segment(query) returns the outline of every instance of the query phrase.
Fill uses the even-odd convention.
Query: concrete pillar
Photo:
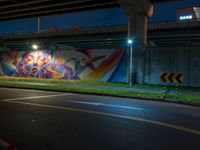
[[[147,44],[147,16],[143,14],[132,14],[128,16],[128,38],[134,39],[133,40],[133,68],[133,83],[143,84],[144,83],[145,73],[144,75],[145,66],[144,62],[145,56],[145,52]],[[130,51],[130,48],[128,48],[128,51]],[[128,54],[130,54],[129,52]]]

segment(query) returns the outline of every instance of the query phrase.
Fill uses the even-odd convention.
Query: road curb
[[[123,98],[137,99],[144,100],[152,101],[157,102],[164,102],[178,104],[187,105],[189,106],[200,107],[200,103],[196,103],[181,101],[177,101],[170,99],[158,99],[146,98],[140,97],[128,96],[115,95],[102,93],[103,94],[97,93],[91,93],[85,92],[73,91],[61,90],[45,89],[25,87],[25,88],[16,87],[8,86],[0,86],[1,87],[6,88],[21,89],[39,90],[46,91],[62,92],[67,92],[81,94],[89,95],[104,96],[116,97]]]

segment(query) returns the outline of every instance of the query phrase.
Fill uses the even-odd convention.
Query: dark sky
[[[68,28],[78,24],[84,27],[106,26],[107,25],[127,24],[127,18],[123,11],[119,8],[113,8],[111,9],[106,9],[87,12],[73,13],[63,15],[44,17],[41,18],[41,30],[45,30],[49,29],[54,26],[58,28]],[[157,4],[154,5],[154,14],[149,20],[149,22],[157,22],[171,20],[175,20],[176,18],[176,8],[190,7],[195,6],[200,6],[200,0],[180,0],[176,2],[161,3]],[[29,19],[24,19],[1,22],[0,23],[0,34],[12,33],[21,32],[32,32],[37,31],[37,19],[35,18],[31,18]]]

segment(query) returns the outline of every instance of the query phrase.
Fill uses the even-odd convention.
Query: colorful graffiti
[[[16,69],[14,72],[13,76],[22,77],[44,78],[55,78],[72,79],[74,73],[71,67],[61,63],[57,63],[57,58],[52,57],[51,53],[49,53],[46,51],[34,51],[32,52],[25,52],[22,56],[18,64],[16,64]]]
[[[115,82],[116,81],[122,82],[126,82],[126,66],[126,62],[123,51],[122,49],[112,50],[101,50],[79,49],[73,50],[67,50],[63,51],[47,50],[29,51],[17,52],[5,52],[0,58],[0,74],[3,75],[19,77],[36,78],[59,78],[63,79],[86,80],[98,80]]]

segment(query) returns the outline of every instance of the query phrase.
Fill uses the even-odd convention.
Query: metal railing
[[[0,37],[7,38],[15,37],[15,38],[19,37],[36,36],[40,36],[47,35],[45,36],[54,35],[62,34],[60,35],[69,34],[79,34],[101,32],[113,32],[118,31],[120,32],[127,31],[127,24],[121,24],[117,25],[111,25],[103,26],[87,27],[75,26],[71,28],[64,29],[60,29],[54,28],[47,30],[41,30],[39,34],[38,33],[37,31],[33,32],[24,32],[14,33],[4,34],[0,34]],[[196,27],[200,27],[200,18],[196,19],[190,20],[174,20],[162,22],[151,22],[148,24],[148,28],[149,30],[160,29],[181,28]]]
[[[149,29],[163,29],[174,28],[193,27],[200,26],[200,18],[196,18],[198,19],[186,20],[176,20],[161,22],[153,22],[148,24]]]

